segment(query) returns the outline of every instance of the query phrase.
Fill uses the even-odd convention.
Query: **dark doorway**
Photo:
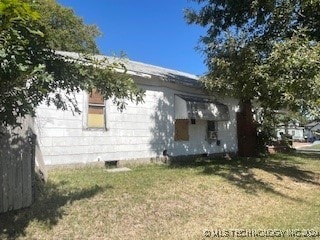
[[[238,155],[242,157],[251,157],[255,155],[256,151],[255,152],[257,138],[256,135],[256,128],[254,123],[252,114],[251,109],[251,103],[250,106],[244,106],[241,111],[237,113],[237,125],[238,147]]]

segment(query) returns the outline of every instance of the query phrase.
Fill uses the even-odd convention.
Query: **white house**
[[[141,160],[159,159],[164,155],[174,156],[223,153],[237,153],[237,138],[236,115],[238,108],[238,103],[237,99],[225,98],[217,95],[209,97],[203,93],[197,76],[186,73],[132,61],[128,61],[126,65],[128,72],[139,86],[145,90],[144,103],[139,104],[129,103],[121,113],[114,104],[109,100],[104,101],[94,94],[90,95],[85,92],[81,92],[76,95],[82,114],[74,114],[70,111],[62,111],[55,108],[42,105],[38,108],[35,123],[38,139],[44,160],[46,165],[86,163],[102,161]],[[65,54],[75,55],[73,52]]]
[[[286,125],[282,124],[278,125],[276,130],[277,136],[278,139],[282,139],[282,134],[289,134],[292,138],[293,141],[305,141],[305,132],[304,134],[305,128],[298,123],[293,121],[294,122],[290,122]]]

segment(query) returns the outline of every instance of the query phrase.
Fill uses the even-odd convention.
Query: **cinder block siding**
[[[159,86],[141,85],[146,91],[144,103],[137,105],[129,102],[126,108],[121,113],[109,99],[106,103],[106,118],[107,130],[94,130],[86,129],[87,94],[83,92],[77,95],[79,107],[84,110],[81,115],[77,114],[73,115],[71,111],[63,111],[57,110],[53,107],[49,107],[42,105],[37,109],[36,127],[39,141],[46,165],[82,163],[101,161],[126,160],[144,158],[154,158],[162,155],[163,150],[167,150],[169,154],[175,156],[207,153],[230,152],[237,152],[236,127],[235,113],[237,109],[235,100],[223,100],[223,102],[229,106],[231,121],[218,123],[218,138],[221,142],[220,146],[214,143],[210,144],[205,140],[207,124],[206,121],[197,121],[195,125],[189,125],[189,134],[190,138],[188,142],[174,142],[174,94],[199,94],[199,90],[174,85],[170,87],[160,83]]]
[[[217,122],[217,130],[218,140],[221,142],[218,146],[216,141],[209,143],[206,139],[207,122],[203,120],[196,120],[196,124],[189,124],[189,141],[178,141],[174,142],[174,146],[171,151],[173,156],[184,155],[198,154],[209,153],[207,154],[230,152],[237,152],[237,140],[236,117],[236,111],[238,111],[237,102],[234,100],[228,99],[224,99],[226,100],[220,101],[229,106],[230,121],[221,121]]]

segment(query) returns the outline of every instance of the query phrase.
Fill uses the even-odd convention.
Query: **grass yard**
[[[304,150],[311,150],[320,151],[320,144],[314,144],[310,146],[307,146],[300,149]]]
[[[133,167],[131,172],[109,173],[103,168],[93,167],[78,169],[52,170],[49,176],[49,182],[41,192],[39,200],[30,208],[15,212],[0,215],[0,239],[144,239],[220,239],[213,234],[230,235],[222,239],[232,239],[236,229],[256,230],[258,234],[265,234],[257,230],[283,230],[303,229],[320,231],[320,155],[288,155],[282,154],[266,159],[218,159],[174,162],[171,166],[161,165],[146,165]],[[240,239],[271,239],[254,237],[248,235]],[[284,233],[285,238],[292,239],[288,233]],[[292,231],[299,238],[300,231]]]

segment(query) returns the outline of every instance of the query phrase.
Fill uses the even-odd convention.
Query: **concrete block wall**
[[[218,123],[218,137],[221,142],[220,146],[208,143],[205,139],[206,133],[206,121],[199,121],[194,125],[189,126],[190,141],[186,142],[174,142],[174,94],[191,94],[192,92],[199,93],[193,89],[187,88],[165,86],[160,84],[159,86],[141,85],[146,91],[144,103],[137,105],[129,102],[126,109],[121,112],[108,100],[106,103],[106,120],[107,130],[94,130],[86,129],[87,94],[82,92],[77,95],[78,104],[80,109],[83,109],[83,113],[74,115],[69,111],[64,112],[42,104],[37,110],[36,127],[38,137],[42,153],[46,164],[49,165],[83,163],[102,161],[129,160],[160,157],[165,148],[171,156],[226,152],[237,152],[237,146],[235,114],[237,103],[231,99],[222,101],[229,106],[231,121]]]
[[[217,122],[217,134],[220,144],[218,145],[216,140],[210,143],[206,140],[207,121],[203,120],[196,120],[196,124],[189,124],[189,141],[181,141],[175,142],[174,147],[172,150],[172,155],[176,156],[181,155],[201,154],[206,153],[210,154],[219,153],[237,152],[237,140],[236,113],[238,109],[237,101],[230,99],[224,99],[219,101],[224,103],[229,107],[230,121],[221,121]]]

